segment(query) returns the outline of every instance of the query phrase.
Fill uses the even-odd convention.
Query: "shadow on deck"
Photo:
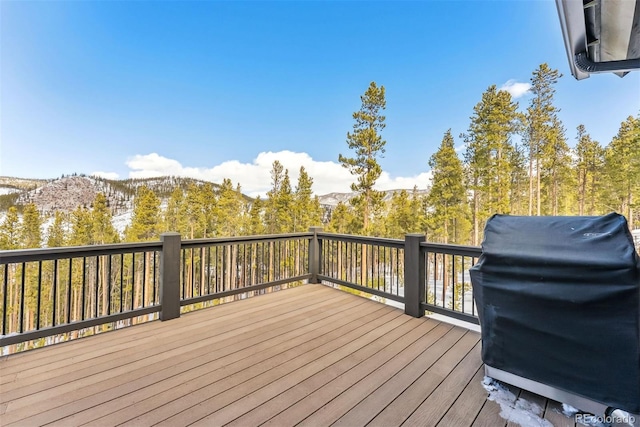
[[[0,363],[0,425],[14,425],[186,425],[285,426],[290,425],[405,426],[504,426],[508,424],[499,414],[500,406],[489,400],[481,383],[484,374],[478,333],[431,319],[406,316],[401,310],[320,285],[306,285],[191,313],[167,322],[154,322],[1,358]],[[575,424],[559,412],[558,403],[511,388],[514,393],[542,406],[545,418],[557,426]]]

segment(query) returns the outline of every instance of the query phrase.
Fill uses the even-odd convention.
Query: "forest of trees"
[[[353,131],[347,134],[347,144],[352,156],[339,154],[338,161],[357,178],[351,189],[357,194],[349,203],[341,203],[332,210],[326,229],[335,232],[400,238],[406,233],[426,233],[428,241],[477,245],[481,242],[484,223],[494,213],[521,215],[596,215],[616,211],[626,216],[632,229],[640,223],[640,117],[630,116],[623,121],[616,136],[605,145],[591,138],[586,125],[579,125],[571,137],[564,127],[554,100],[555,86],[561,74],[543,63],[531,76],[531,99],[526,107],[521,106],[506,92],[492,85],[482,94],[471,115],[468,128],[460,137],[465,146],[459,156],[455,137],[450,130],[445,133],[438,150],[426,161],[432,172],[432,184],[428,196],[418,195],[417,189],[398,191],[387,203],[374,187],[382,171],[379,161],[385,150],[386,141],[382,137],[385,121],[385,88],[373,82],[361,97],[362,107],[353,114]],[[249,200],[242,195],[240,186],[226,179],[218,186],[206,183],[191,183],[187,189],[176,188],[162,210],[159,196],[144,186],[138,187],[131,222],[121,235],[111,225],[111,212],[105,197],[100,193],[90,208],[79,207],[70,214],[57,213],[43,239],[41,233],[42,218],[34,205],[25,205],[21,216],[15,207],[10,208],[0,226],[0,249],[11,249],[157,240],[163,231],[177,231],[185,238],[281,233],[307,230],[309,226],[322,224],[323,211],[313,191],[313,178],[302,167],[295,189],[283,164],[275,160],[271,173],[271,187],[265,199]]]

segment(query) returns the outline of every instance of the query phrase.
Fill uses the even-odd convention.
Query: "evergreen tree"
[[[47,247],[58,247],[65,246],[66,242],[66,236],[65,221],[66,223],[65,215],[59,211],[56,211],[54,215],[54,219],[53,223],[49,226],[47,234]]]
[[[380,133],[385,127],[385,117],[381,112],[386,108],[385,91],[384,86],[378,87],[375,82],[371,82],[369,87],[361,99],[362,104],[360,110],[353,113],[354,124],[352,133],[347,134],[348,148],[355,151],[355,157],[347,157],[339,154],[339,162],[353,175],[357,176],[357,182],[351,185],[352,191],[357,192],[358,196],[353,200],[353,204],[362,211],[362,232],[369,235],[372,231],[370,225],[371,217],[375,211],[380,209],[384,193],[374,190],[374,186],[382,171],[377,159],[384,154],[386,141],[382,139]]]
[[[453,242],[458,243],[466,242],[469,229],[467,210],[466,191],[464,185],[464,171],[462,163],[455,151],[454,140],[449,129],[444,136],[439,149],[428,161],[432,171],[432,186],[426,201],[429,213],[430,240],[445,243]]]
[[[607,178],[606,202],[608,206],[613,207],[627,218],[630,228],[634,229],[640,198],[640,118],[629,117],[621,125],[618,132],[606,149],[605,159],[606,163],[605,167]]]
[[[356,228],[354,225],[355,220],[353,210],[343,202],[339,202],[333,211],[332,211],[330,220],[327,226],[328,231],[331,232],[341,234],[356,234],[357,232]]]
[[[518,104],[512,101],[511,95],[507,92],[497,90],[496,86],[492,84],[482,96],[482,100],[475,106],[468,133],[464,135],[466,144],[465,158],[467,166],[469,183],[473,198],[472,205],[473,231],[473,240],[476,245],[479,241],[479,234],[485,220],[494,213],[510,213],[510,192],[513,170],[510,160],[510,152],[514,149],[511,143],[511,138],[519,128],[519,116],[517,112]]]
[[[597,141],[592,140],[590,136],[587,132],[585,126],[581,124],[577,128],[577,143],[573,151],[574,152],[576,181],[578,186],[578,215],[595,215],[597,211],[597,196],[601,191],[601,173],[604,162],[604,150]]]
[[[176,187],[172,192],[167,203],[167,206],[164,212],[163,219],[163,227],[164,231],[173,232],[177,232],[182,234],[187,232],[187,226],[185,218],[182,214],[184,201],[184,192],[182,188]]]
[[[242,196],[238,189],[234,188],[232,181],[229,179],[224,179],[219,191],[217,215],[217,222],[219,225],[219,235],[224,236],[230,236],[237,235],[241,233],[243,206]]]
[[[273,164],[271,173],[272,181],[272,186],[267,195],[265,214],[266,224],[266,230],[268,234],[273,234],[289,232],[293,230],[293,217],[292,213],[293,203],[293,197],[289,175],[280,162],[276,160]]]
[[[5,250],[11,250],[20,248],[20,229],[21,227],[17,209],[15,206],[11,206],[8,210],[5,218],[0,227],[0,249]]]
[[[568,190],[576,188],[572,180],[570,150],[566,141],[564,128],[557,117],[553,117],[552,121],[545,140],[541,147],[539,160],[540,164],[540,178],[543,185],[541,191],[540,197],[544,202],[544,213],[550,215],[569,214],[574,195]]]
[[[92,215],[92,229],[93,233],[92,244],[98,244],[115,243],[119,241],[119,236],[112,223],[112,214],[107,204],[107,199],[103,193],[98,193],[93,204]]]
[[[187,225],[186,233],[186,237],[191,239],[204,237],[206,226],[206,217],[205,206],[200,186],[199,186],[194,183],[190,183],[187,189],[185,199],[180,214],[184,219]]]
[[[249,218],[248,234],[253,235],[259,235],[265,233],[265,228],[263,219],[263,215],[264,203],[259,195],[251,204],[249,210]]]
[[[24,207],[21,231],[21,240],[23,248],[40,248],[42,243],[41,228],[42,222],[38,211],[36,207],[33,203],[29,203]]]
[[[132,220],[130,225],[127,229],[125,233],[127,241],[133,242],[155,240],[159,239],[159,209],[160,201],[154,192],[145,186],[141,186],[138,190],[134,200],[134,207]]]
[[[555,92],[554,86],[562,75],[556,70],[550,68],[547,63],[543,63],[533,73],[531,80],[533,97],[527,110],[526,118],[527,128],[524,139],[529,153],[529,215],[541,215],[541,157],[545,151],[545,146],[549,144],[556,144],[558,139],[557,116],[559,109],[553,105],[553,99]]]
[[[212,237],[217,235],[218,224],[217,219],[219,195],[217,193],[212,183],[204,183],[200,188],[200,200],[203,218],[202,233],[202,237]]]
[[[304,167],[300,167],[299,176],[295,191],[294,197],[293,228],[293,232],[303,231],[307,231],[311,226],[320,224],[322,219],[322,211],[317,197],[314,198],[312,189],[313,179],[309,176]]]
[[[403,238],[406,233],[415,233],[420,232],[422,228],[423,216],[421,210],[420,201],[417,195],[417,190],[415,187],[411,194],[406,190],[402,190],[393,194],[389,203],[390,207],[387,216],[386,236],[394,238]]]
[[[509,212],[514,215],[526,215],[528,211],[527,209],[528,185],[527,162],[526,154],[522,147],[515,144],[508,152],[508,159],[511,169],[510,187],[509,192],[510,207]]]
[[[93,241],[93,225],[91,212],[84,207],[78,206],[71,214],[71,227],[69,241],[69,245],[76,246],[91,245]]]

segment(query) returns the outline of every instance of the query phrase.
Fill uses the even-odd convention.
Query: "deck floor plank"
[[[373,395],[378,402],[378,413],[371,422],[370,426],[402,425],[440,385],[454,370],[476,345],[480,339],[479,335],[471,332],[466,333],[426,369],[418,365],[413,368],[405,381],[406,387],[402,389],[403,383],[399,383],[400,376],[395,377],[387,384],[393,384],[390,388],[382,387]],[[373,409],[373,404],[367,407]],[[414,380],[410,382],[412,376]],[[412,368],[411,364],[407,367]],[[473,376],[474,372],[468,377]]]
[[[484,367],[480,367],[477,371],[475,376],[471,380],[460,395],[447,411],[437,425],[442,427],[459,426],[470,426],[473,422],[481,410],[485,402],[488,394],[481,384],[484,377]]]
[[[494,426],[499,427],[505,427],[507,424],[507,420],[501,416],[502,409],[499,404],[494,401],[486,400],[481,410],[471,426],[476,427],[490,427]],[[508,384],[502,384],[505,388],[517,397],[520,395],[521,391],[519,388]]]
[[[126,359],[116,358],[116,367],[108,370],[102,370],[100,365],[96,365],[96,370],[93,374],[68,382],[61,377],[63,384],[56,385],[46,380],[40,384],[36,384],[26,387],[30,393],[13,396],[15,390],[4,393],[2,403],[9,402],[8,412],[31,406],[35,402],[43,400],[54,399],[48,401],[47,406],[58,404],[65,399],[75,400],[78,394],[86,395],[100,385],[109,384],[118,384],[118,379],[127,382],[138,376],[166,367],[172,366],[179,361],[179,357],[191,357],[194,350],[202,349],[206,350],[212,345],[221,345],[218,341],[238,339],[232,330],[219,335],[213,327],[202,334],[190,334],[177,344],[164,339],[160,340],[155,339],[155,344],[143,352],[137,352],[144,357],[133,361]],[[250,324],[237,330],[243,332],[249,332],[254,326]],[[287,312],[293,307],[283,307]],[[274,311],[276,320],[278,312]],[[327,304],[330,300],[320,304]],[[18,392],[25,391],[18,388]],[[213,336],[207,338],[207,334]],[[268,319],[266,323],[271,323]]]
[[[62,360],[68,360],[72,357],[79,357],[84,356],[92,350],[100,350],[101,354],[109,354],[114,343],[129,341],[133,342],[145,338],[157,331],[162,331],[163,334],[170,334],[176,331],[189,329],[194,325],[211,320],[211,316],[202,311],[189,312],[189,321],[184,321],[184,317],[174,320],[174,324],[169,332],[162,322],[150,322],[139,324],[137,328],[128,327],[117,330],[105,332],[80,339],[10,355],[0,357],[0,367],[8,369],[12,367],[18,367],[22,371],[33,366],[40,367],[53,361]],[[300,286],[287,289],[288,297],[284,299],[278,296],[278,291],[260,296],[260,302],[253,298],[227,303],[217,306],[216,310],[220,312],[215,318],[221,318],[227,315],[234,315],[236,312],[259,308],[267,308],[287,304],[289,299],[303,299],[313,297],[310,293],[321,292],[319,289],[307,290]]]
[[[338,426],[506,426],[498,404],[487,400],[487,393],[481,384],[483,374],[478,333],[427,318],[417,319],[404,315],[401,310],[320,285],[305,285],[185,314],[168,322],[155,321],[0,358],[0,426],[27,425],[73,426],[152,425],[226,425],[230,427],[259,426]],[[540,405],[547,420],[560,427],[572,427],[576,424],[560,412],[558,403],[522,391],[523,397]]]
[[[562,404],[554,400],[548,399],[546,405],[544,409],[544,419],[548,420],[554,427],[572,427],[579,426],[582,424],[577,424],[574,419],[566,416],[562,413],[563,409]]]
[[[291,374],[295,377],[298,369],[310,364],[312,370],[315,360],[323,362],[329,357],[331,361],[345,356],[361,346],[365,335],[371,333],[372,337],[384,330],[392,321],[395,326],[406,320],[404,316],[397,312],[392,312],[384,315],[339,336],[333,337],[327,342],[299,355],[285,364],[281,364],[274,368],[261,373],[248,381],[234,383],[232,389],[227,389],[225,393],[220,395],[217,388],[208,388],[206,393],[198,397],[198,404],[193,406],[194,398],[189,399],[186,405],[169,418],[165,419],[157,425],[173,426],[178,422],[195,423],[215,411],[243,398],[254,390],[264,387],[281,378]]]
[[[61,396],[55,400],[59,403],[68,402],[64,407],[58,407],[44,413],[39,417],[60,417],[61,413],[66,414],[72,410],[77,410],[80,405],[86,408],[90,408],[104,401],[116,398],[120,395],[128,395],[142,387],[151,385],[158,393],[164,390],[174,391],[174,388],[167,388],[165,383],[159,384],[159,380],[170,376],[179,383],[189,382],[192,386],[200,381],[207,384],[211,381],[206,377],[215,368],[225,367],[225,373],[230,372],[231,358],[238,356],[232,352],[239,348],[248,348],[249,356],[259,354],[262,347],[255,348],[258,337],[242,341],[233,346],[208,351],[210,355],[196,358],[186,349],[183,355],[179,359],[169,360],[164,366],[150,365],[150,375],[143,375],[148,372],[136,372],[136,378],[128,374],[122,375],[114,381],[110,381],[106,384],[95,384],[81,392],[83,396],[79,401],[75,395],[67,396]],[[317,333],[323,333],[325,329],[331,328],[332,324],[328,324],[324,330],[323,322],[324,318],[320,316],[321,320],[302,327],[302,331],[290,331],[294,334],[307,333],[302,339],[309,340],[314,337],[314,330],[318,329]],[[143,393],[135,393],[128,401],[140,400]],[[345,316],[339,311],[343,308],[339,305],[334,308],[336,316]],[[291,334],[287,338],[291,339],[295,336]],[[292,344],[300,343],[292,340]],[[247,363],[255,363],[252,359]],[[326,314],[332,314],[329,309]],[[211,346],[218,345],[212,342]],[[211,364],[206,363],[213,360]],[[49,418],[53,420],[58,418]],[[357,308],[356,304],[353,308]]]
[[[399,390],[403,390],[410,384],[423,372],[435,362],[467,333],[460,328],[454,328],[432,345],[425,349],[408,363],[398,363],[386,364],[373,371],[362,380],[355,384],[339,395],[328,404],[324,406],[303,421],[300,425],[305,426],[328,425],[334,423],[386,383],[393,387],[397,385]],[[382,408],[369,406],[369,410],[373,409],[376,413]],[[369,414],[361,414],[365,417]],[[383,392],[382,397],[386,398]]]
[[[340,361],[300,383],[295,385],[284,392],[255,408],[228,424],[229,427],[240,427],[250,425],[260,425],[292,406],[331,381],[352,369],[370,361],[372,367],[376,367],[387,362],[419,339],[427,334],[439,324],[430,321],[426,325],[416,319],[412,319],[401,328],[397,328],[390,333],[366,347],[362,351]]]
[[[387,379],[394,375],[448,333],[447,339],[458,339],[462,334],[461,330],[452,331],[452,326],[445,324],[439,324],[418,340],[402,350],[396,355],[390,359],[386,360],[381,356],[372,358],[359,365],[320,388],[269,420],[263,425],[273,427],[296,424],[301,422],[310,415],[322,408],[322,411],[334,411],[338,414],[337,418],[364,398],[363,394],[369,390],[373,390]]]
[[[163,335],[163,340],[159,341],[152,335],[146,340],[139,340],[134,347],[130,345],[105,355],[98,356],[86,361],[76,361],[72,364],[59,362],[57,366],[45,365],[36,372],[31,368],[32,374],[24,379],[20,376],[13,386],[3,384],[4,398],[11,400],[34,393],[35,391],[53,387],[81,379],[99,372],[109,371],[122,364],[121,360],[126,359],[130,363],[141,361],[150,355],[175,349],[180,353],[186,345],[191,345],[207,338],[214,338],[221,341],[235,339],[243,333],[261,331],[286,325],[289,320],[298,316],[305,316],[308,312],[302,307],[288,306],[278,310],[271,308],[263,318],[257,330],[254,319],[236,316],[225,319],[224,323],[218,322],[212,322],[195,328],[187,334],[175,335]],[[338,304],[346,300],[342,298],[333,298],[321,303],[323,305]],[[147,351],[140,353],[139,348],[144,346]],[[215,337],[210,333],[213,328],[216,332]],[[192,346],[191,351],[196,349]],[[240,312],[238,316],[244,314]]]

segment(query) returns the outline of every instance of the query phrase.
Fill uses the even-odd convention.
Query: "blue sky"
[[[345,138],[353,123],[351,114],[360,107],[360,97],[372,80],[387,88],[387,127],[382,134],[387,142],[380,188],[424,186],[428,179],[428,162],[449,127],[456,137],[467,129],[472,109],[488,86],[528,82],[534,69],[544,61],[565,74],[557,86],[556,102],[571,145],[575,143],[575,127],[583,122],[593,137],[606,145],[626,117],[640,113],[640,72],[621,77],[600,74],[579,82],[570,75],[554,1],[285,2],[69,1],[4,1],[0,2],[0,175],[49,178],[71,173],[101,173],[122,178],[181,173],[220,182],[224,176],[241,183],[247,194],[261,194],[268,188],[270,163],[279,158],[296,178],[299,166],[304,164],[314,178],[317,192],[348,191],[350,175],[336,164],[339,153],[349,154]],[[531,98],[525,93],[517,99],[523,110]]]

